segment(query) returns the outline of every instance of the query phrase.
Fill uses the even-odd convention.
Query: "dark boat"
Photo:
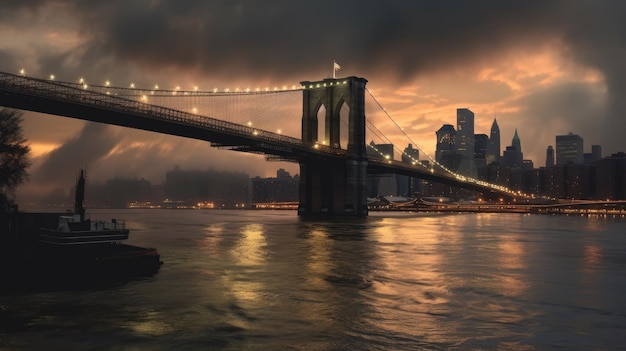
[[[10,269],[7,276],[12,276],[17,285],[24,284],[39,287],[59,287],[91,285],[95,283],[124,280],[129,278],[150,276],[157,273],[162,264],[158,251],[153,248],[145,248],[122,243],[130,237],[124,221],[114,219],[110,221],[92,220],[88,217],[83,206],[85,179],[85,172],[81,170],[76,187],[74,213],[59,214],[57,225],[39,228],[36,245],[27,252],[14,269]]]

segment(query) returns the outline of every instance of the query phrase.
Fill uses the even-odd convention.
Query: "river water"
[[[502,214],[372,213],[364,220],[303,220],[291,211],[153,210],[93,210],[92,219],[124,218],[132,233],[129,243],[158,249],[165,264],[155,276],[113,284],[42,292],[26,292],[0,295],[0,350],[613,350],[626,349],[626,218]]]

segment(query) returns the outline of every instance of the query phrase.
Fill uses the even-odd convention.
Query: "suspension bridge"
[[[355,77],[325,79],[320,81],[305,81],[290,87],[243,89],[202,90],[197,87],[187,90],[179,88],[163,89],[156,85],[152,88],[120,87],[107,82],[97,85],[88,85],[83,78],[75,82],[59,81],[52,76],[47,79],[29,77],[24,74],[0,73],[0,106],[32,111],[207,141],[214,147],[243,152],[263,154],[267,159],[297,162],[300,166],[299,215],[367,215],[366,174],[396,173],[482,193],[484,197],[510,199],[523,196],[504,187],[457,174],[439,164],[420,149],[429,162],[425,164],[395,148],[392,156],[377,149],[378,144],[403,145],[407,143],[419,147],[392,118],[366,87],[367,79]],[[388,118],[384,124],[394,126],[393,141],[372,122],[372,114]],[[365,117],[366,105],[374,107],[368,110],[369,118]]]

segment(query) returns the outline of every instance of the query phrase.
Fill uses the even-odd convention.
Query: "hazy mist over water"
[[[151,210],[92,210],[91,218],[123,218],[131,229],[131,244],[158,248],[164,264],[156,276],[118,284],[69,290],[0,295],[0,350],[26,349],[167,350],[176,349],[261,350],[550,350],[625,350],[626,306],[622,301],[626,293],[626,219],[620,218],[493,214],[371,213],[367,219],[305,221],[291,211]]]

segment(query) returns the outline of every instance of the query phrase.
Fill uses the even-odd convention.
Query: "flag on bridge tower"
[[[333,70],[333,78],[336,78],[336,71],[341,69],[341,66],[335,61],[333,61],[334,65]]]

